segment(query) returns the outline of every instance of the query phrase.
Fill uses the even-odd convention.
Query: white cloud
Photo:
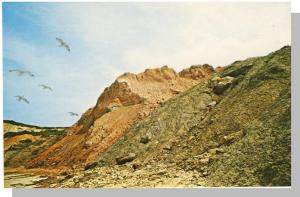
[[[289,4],[285,3],[172,3],[89,3],[75,3],[52,6],[48,9],[38,10],[37,15],[46,24],[44,28],[53,33],[59,33],[68,38],[80,41],[82,45],[88,49],[100,61],[112,54],[116,53],[114,58],[118,58],[125,62],[118,62],[122,65],[115,65],[125,72],[130,70],[138,72],[140,67],[155,66],[166,64],[171,64],[178,68],[185,67],[195,63],[200,64],[210,59],[212,65],[225,65],[237,59],[255,55],[262,55],[290,43],[290,23]],[[227,51],[236,50],[236,43],[239,49],[227,57]],[[220,47],[220,54],[216,56],[215,51],[219,51]],[[262,40],[266,45],[261,45]]]

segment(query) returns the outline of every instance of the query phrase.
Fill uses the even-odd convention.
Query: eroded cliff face
[[[99,164],[117,169],[126,166],[144,178],[140,178],[134,173],[125,174],[126,179],[118,181],[118,184],[136,184],[154,187],[164,180],[164,184],[168,184],[165,178],[185,177],[188,173],[193,173],[193,177],[187,185],[216,186],[291,186],[291,180],[291,64],[291,48],[287,46],[264,57],[257,57],[235,62],[205,82],[197,85],[179,96],[168,101],[151,113],[151,115],[132,127],[122,138],[98,158]],[[154,173],[163,171],[162,175],[156,177]],[[124,165],[119,162],[123,158]]]
[[[152,111],[171,98],[179,94],[204,81],[209,77],[216,72],[213,67],[206,64],[202,65],[193,66],[178,73],[173,69],[166,66],[154,69],[147,69],[143,72],[138,74],[126,73],[118,77],[112,85],[104,90],[94,107],[87,110],[82,116],[79,121],[68,130],[68,135],[44,152],[28,163],[27,167],[67,166],[71,165],[76,166],[85,166],[91,163],[108,148],[127,132],[134,124],[148,116]]]

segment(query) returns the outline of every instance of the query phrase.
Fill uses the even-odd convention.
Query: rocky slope
[[[291,186],[291,180],[291,91],[291,48],[287,46],[264,57],[249,58],[243,61],[237,61],[209,79],[169,100],[150,113],[148,117],[133,125],[125,135],[98,158],[96,167],[83,173],[76,173],[67,178],[63,178],[59,184],[52,183],[53,187],[166,187],[225,186]]]
[[[167,100],[185,91],[211,76],[215,71],[213,67],[208,65],[193,66],[178,73],[166,66],[155,69],[147,69],[142,73],[138,74],[126,73],[117,78],[116,81],[101,94],[95,106],[85,112],[77,123],[68,130],[68,135],[31,161],[28,166],[31,167],[64,166],[85,167],[91,165],[95,159],[127,132],[134,124],[142,120],[149,115],[149,113],[158,107]]]

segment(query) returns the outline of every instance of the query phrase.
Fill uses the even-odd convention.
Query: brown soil
[[[99,98],[96,105],[85,112],[77,123],[68,130],[68,135],[31,161],[27,166],[32,167],[67,166],[72,166],[78,168],[83,167],[94,161],[102,153],[124,135],[129,128],[134,124],[148,116],[153,110],[169,99],[192,87],[211,76],[215,71],[212,66],[206,65],[193,66],[178,73],[166,66],[154,69],[147,69],[142,73],[136,74],[126,73],[117,78],[115,82],[110,87],[106,88]]]

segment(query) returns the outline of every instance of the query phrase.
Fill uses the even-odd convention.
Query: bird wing
[[[43,84],[39,85],[44,89],[48,89],[52,91],[52,88],[49,86]]]
[[[60,44],[64,43],[64,41],[60,38],[56,38],[57,41],[61,43]]]
[[[28,71],[26,72],[29,76],[33,77],[34,75],[32,72]]]
[[[30,76],[34,75],[29,71],[23,71],[23,74],[28,74]]]
[[[60,42],[60,46],[58,47],[65,47],[67,51],[68,50],[70,53],[70,47],[69,46],[65,41],[60,38],[56,38],[57,41]]]
[[[45,84],[45,89],[47,89],[51,90],[51,87],[50,86],[46,86]]]
[[[23,101],[27,103],[28,105],[29,103],[29,102],[25,97],[21,96],[15,96],[18,100],[19,101]]]
[[[21,76],[26,72],[17,70],[16,73],[17,71],[18,76]]]
[[[9,70],[9,72],[17,72],[19,76],[20,75],[21,75],[25,72],[23,70],[17,69],[11,69],[13,70]]]
[[[70,48],[69,45],[66,44],[64,45],[66,49],[70,52]]]
[[[25,98],[21,99],[25,101],[23,102],[27,102],[25,103],[29,104],[29,101]]]
[[[15,72],[20,76],[25,73],[24,72],[24,71],[17,69],[12,69],[14,70],[9,70],[9,72]]]
[[[69,112],[70,115],[73,116],[80,116],[78,114],[73,112]]]

